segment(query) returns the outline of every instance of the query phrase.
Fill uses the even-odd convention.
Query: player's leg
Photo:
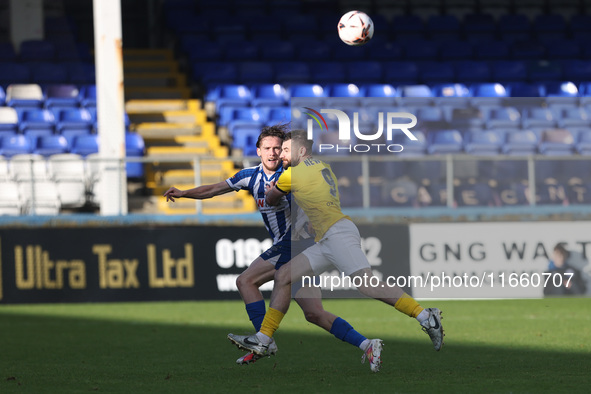
[[[259,256],[245,271],[240,274],[236,281],[236,285],[245,304],[248,315],[256,331],[260,331],[260,326],[266,312],[263,296],[259,288],[264,284],[272,280],[275,272],[274,265]]]

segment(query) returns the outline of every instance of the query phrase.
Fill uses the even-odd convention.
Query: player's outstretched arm
[[[166,202],[170,201],[175,202],[175,198],[208,199],[234,190],[227,184],[226,180],[218,183],[209,185],[204,185],[200,186],[190,189],[184,190],[180,190],[174,187],[169,188],[164,194],[163,196],[166,197]]]

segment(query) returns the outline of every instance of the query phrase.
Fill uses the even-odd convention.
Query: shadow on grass
[[[385,337],[382,371],[377,374],[370,373],[368,365],[360,365],[361,351],[339,341],[326,333],[304,334],[286,331],[278,334],[279,354],[273,358],[260,360],[255,365],[237,366],[234,360],[244,354],[230,344],[226,338],[229,328],[174,324],[135,323],[95,319],[55,317],[2,313],[0,317],[0,392],[52,393],[93,392],[157,393],[170,392],[178,393],[249,392],[353,392],[357,393],[374,392],[467,392],[588,392],[590,387],[591,354],[454,344],[436,354],[428,342],[406,341]]]

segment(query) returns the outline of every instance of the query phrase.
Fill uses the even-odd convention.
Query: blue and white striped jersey
[[[283,197],[278,205],[274,206],[267,205],[265,201],[265,186],[272,182],[276,182],[279,176],[284,171],[282,166],[272,175],[268,177],[264,172],[262,163],[257,166],[243,169],[238,172],[226,181],[231,188],[235,190],[248,190],[254,198],[257,206],[261,214],[266,227],[275,244],[283,240],[291,241],[291,206],[290,201],[287,197]]]

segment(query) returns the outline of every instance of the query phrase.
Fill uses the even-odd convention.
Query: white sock
[[[365,351],[369,345],[371,341],[369,339],[365,339],[359,346],[359,348],[363,351]]]
[[[424,321],[429,318],[429,312],[426,310],[428,309],[424,309],[416,318],[419,323],[423,322]]]
[[[272,342],[272,338],[260,332],[257,332],[256,336],[257,338],[262,344],[267,345],[271,343]]]

